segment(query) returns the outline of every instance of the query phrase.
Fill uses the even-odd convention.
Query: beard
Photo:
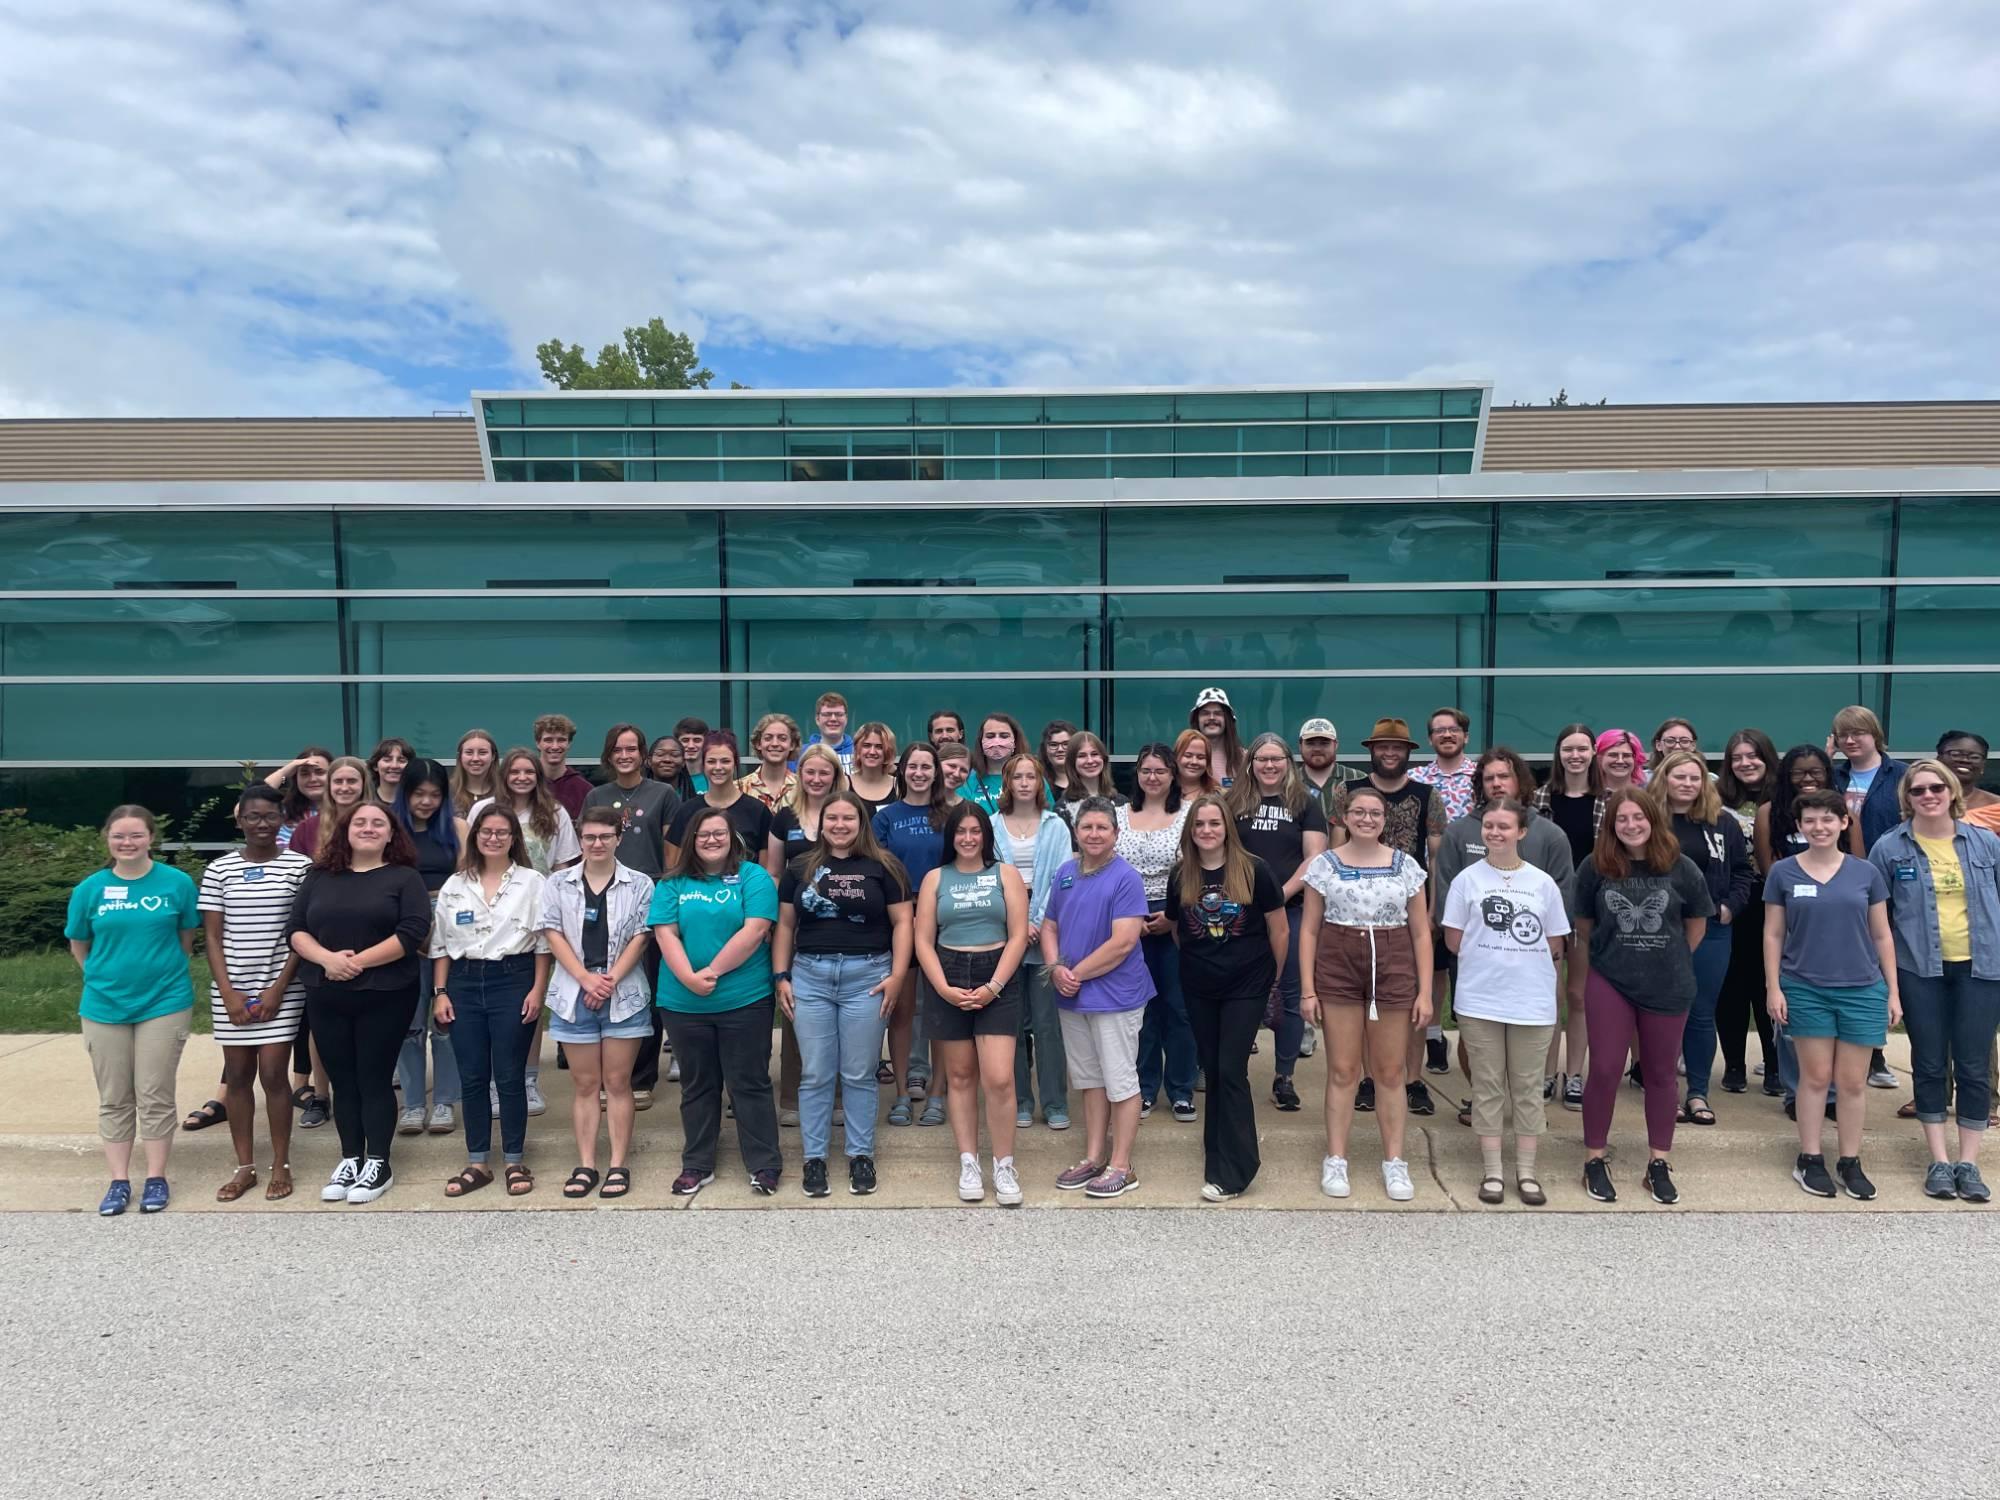
[[[1382,752],[1371,750],[1370,755],[1371,771],[1386,778],[1402,774],[1407,764],[1407,755],[1399,750],[1385,756]]]

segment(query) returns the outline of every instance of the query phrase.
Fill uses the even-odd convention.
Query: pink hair
[[[1629,745],[1634,757],[1633,785],[1643,785],[1645,780],[1646,753],[1638,737],[1631,731],[1615,728],[1600,732],[1594,743],[1594,754],[1600,758],[1608,748],[1623,743]]]

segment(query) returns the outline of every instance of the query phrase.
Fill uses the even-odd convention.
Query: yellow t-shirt
[[[1969,923],[1964,875],[1952,839],[1936,840],[1917,835],[1916,839],[1929,862],[1937,909],[1942,958],[1949,963],[1970,960]]]

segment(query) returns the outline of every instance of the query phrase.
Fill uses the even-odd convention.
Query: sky
[[[762,387],[1235,384],[1493,379],[1499,402],[1880,399],[2000,397],[2000,33],[1987,6],[1896,0],[1689,0],[1664,8],[1556,0],[1318,5],[1298,0],[935,0],[630,3],[434,0],[376,3],[0,0],[0,416],[413,415],[467,408],[470,389],[536,387],[535,345],[554,336],[594,349],[654,315],[694,334],[717,376]]]

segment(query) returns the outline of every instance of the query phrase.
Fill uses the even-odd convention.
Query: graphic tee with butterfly
[[[1594,859],[1586,860],[1575,877],[1577,915],[1593,922],[1589,945],[1589,965],[1638,1009],[1663,1014],[1683,1014],[1691,1007],[1696,991],[1694,971],[1683,924],[1690,917],[1713,918],[1714,907],[1701,871],[1683,854],[1667,874],[1652,874],[1636,868],[1621,880],[1601,875]]]
[[[890,951],[892,935],[891,906],[910,902],[910,895],[882,863],[869,857],[826,858],[814,871],[810,880],[799,879],[800,857],[787,866],[779,892],[780,904],[796,907],[796,952],[811,954],[870,954]]]
[[[1203,870],[1201,899],[1191,906],[1182,902],[1178,867],[1168,876],[1165,913],[1178,938],[1180,973],[1184,990],[1212,1000],[1255,998],[1260,1005],[1276,977],[1275,955],[1271,949],[1266,916],[1284,906],[1281,884],[1269,864],[1252,856],[1252,897],[1247,904],[1230,899],[1223,890],[1223,872]]]

